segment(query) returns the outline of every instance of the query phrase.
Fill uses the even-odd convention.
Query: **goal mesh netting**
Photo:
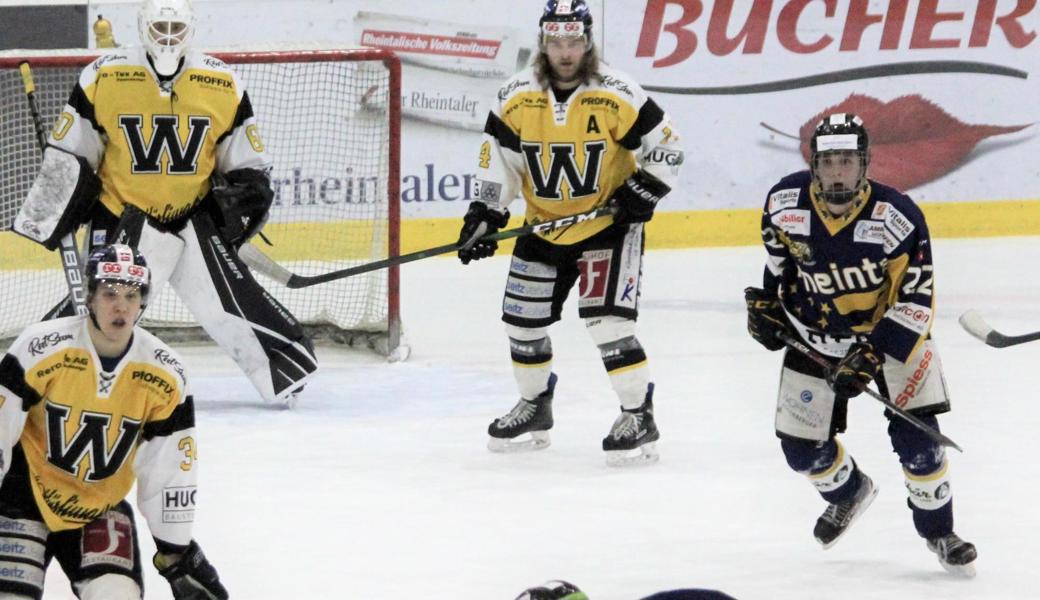
[[[264,232],[274,246],[253,238],[256,246],[297,275],[314,275],[386,258],[398,254],[399,206],[399,64],[391,52],[369,49],[210,53],[233,66],[251,98],[262,138],[275,163],[271,178],[276,197]],[[98,51],[21,52],[0,52],[0,283],[7,292],[0,316],[0,338],[11,338],[61,300],[67,293],[58,255],[10,231],[12,221],[29,190],[42,161],[18,65],[25,60],[31,65],[45,128],[54,125],[82,69],[98,55]],[[288,289],[254,272],[258,280],[318,338],[355,343],[362,338],[386,353],[397,347],[400,333],[397,269],[390,268],[303,289]],[[153,292],[142,323],[171,342],[207,339],[169,285]]]

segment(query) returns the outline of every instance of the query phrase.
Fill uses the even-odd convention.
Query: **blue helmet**
[[[591,12],[585,0],[548,0],[539,22],[540,30],[540,38],[546,35],[561,36],[565,37],[587,35],[590,42],[592,38],[592,28],[593,22]]]
[[[144,257],[136,249],[124,244],[109,244],[98,248],[92,252],[85,265],[85,276],[87,287],[87,298],[92,297],[96,291],[99,283],[120,283],[138,287],[142,297],[142,307],[146,305],[151,281],[151,274]]]

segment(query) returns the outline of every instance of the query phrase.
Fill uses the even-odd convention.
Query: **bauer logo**
[[[801,401],[805,403],[810,403],[813,399],[813,393],[809,390],[803,390],[800,395]]]

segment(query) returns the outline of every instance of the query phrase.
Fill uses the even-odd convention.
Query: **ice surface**
[[[263,406],[243,375],[215,348],[184,348],[198,404],[201,481],[196,536],[236,599],[511,600],[525,588],[558,577],[577,583],[595,600],[633,600],[670,587],[718,588],[740,599],[1040,599],[1037,557],[1040,424],[1037,389],[1040,342],[996,351],[961,331],[955,320],[962,311],[978,307],[996,329],[1013,334],[1040,329],[1040,249],[1037,238],[935,241],[937,318],[934,328],[955,410],[941,419],[944,431],[966,449],[950,453],[957,532],[979,547],[978,578],[964,581],[945,573],[914,531],[899,464],[890,448],[880,405],[864,395],[851,403],[846,447],[881,488],[878,499],[836,547],[823,552],[810,533],[824,505],[807,481],[787,468],[772,427],[780,354],[765,352],[746,335],[742,288],[759,282],[766,254],[759,248],[657,251],[647,254],[639,337],[647,350],[657,387],[660,463],[640,469],[606,468],[600,445],[618,410],[596,350],[569,303],[564,321],[551,330],[558,374],[552,447],[529,455],[496,455],[485,450],[485,426],[517,399],[498,309],[508,261],[502,256],[463,267],[453,260],[431,259],[403,266],[403,323],[414,354],[405,364],[388,364],[373,355],[321,347],[322,371],[292,412]],[[166,583],[146,564],[147,598],[170,598]],[[52,566],[46,599],[72,598],[60,572]]]

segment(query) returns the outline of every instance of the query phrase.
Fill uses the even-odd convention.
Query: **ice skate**
[[[957,534],[951,532],[947,535],[926,540],[928,549],[936,554],[940,563],[948,572],[967,577],[974,577],[976,573],[974,563],[977,557],[977,552],[974,545],[961,539]]]
[[[488,428],[489,439],[488,449],[493,452],[506,453],[532,451],[547,448],[550,444],[549,429],[553,427],[552,406],[553,394],[557,379],[556,374],[550,374],[547,389],[532,400],[521,398],[510,412],[492,422]]]
[[[869,477],[860,472],[861,484],[859,489],[852,499],[842,503],[830,504],[818,520],[814,529],[814,536],[824,549],[828,549],[837,543],[856,519],[870,506],[877,494],[878,489]]]
[[[602,441],[602,447],[606,454],[606,461],[609,466],[626,466],[656,462],[660,458],[656,449],[656,442],[660,436],[654,420],[652,403],[653,387],[651,382],[644,403],[639,408],[630,410],[624,408],[614,423],[609,433]]]

